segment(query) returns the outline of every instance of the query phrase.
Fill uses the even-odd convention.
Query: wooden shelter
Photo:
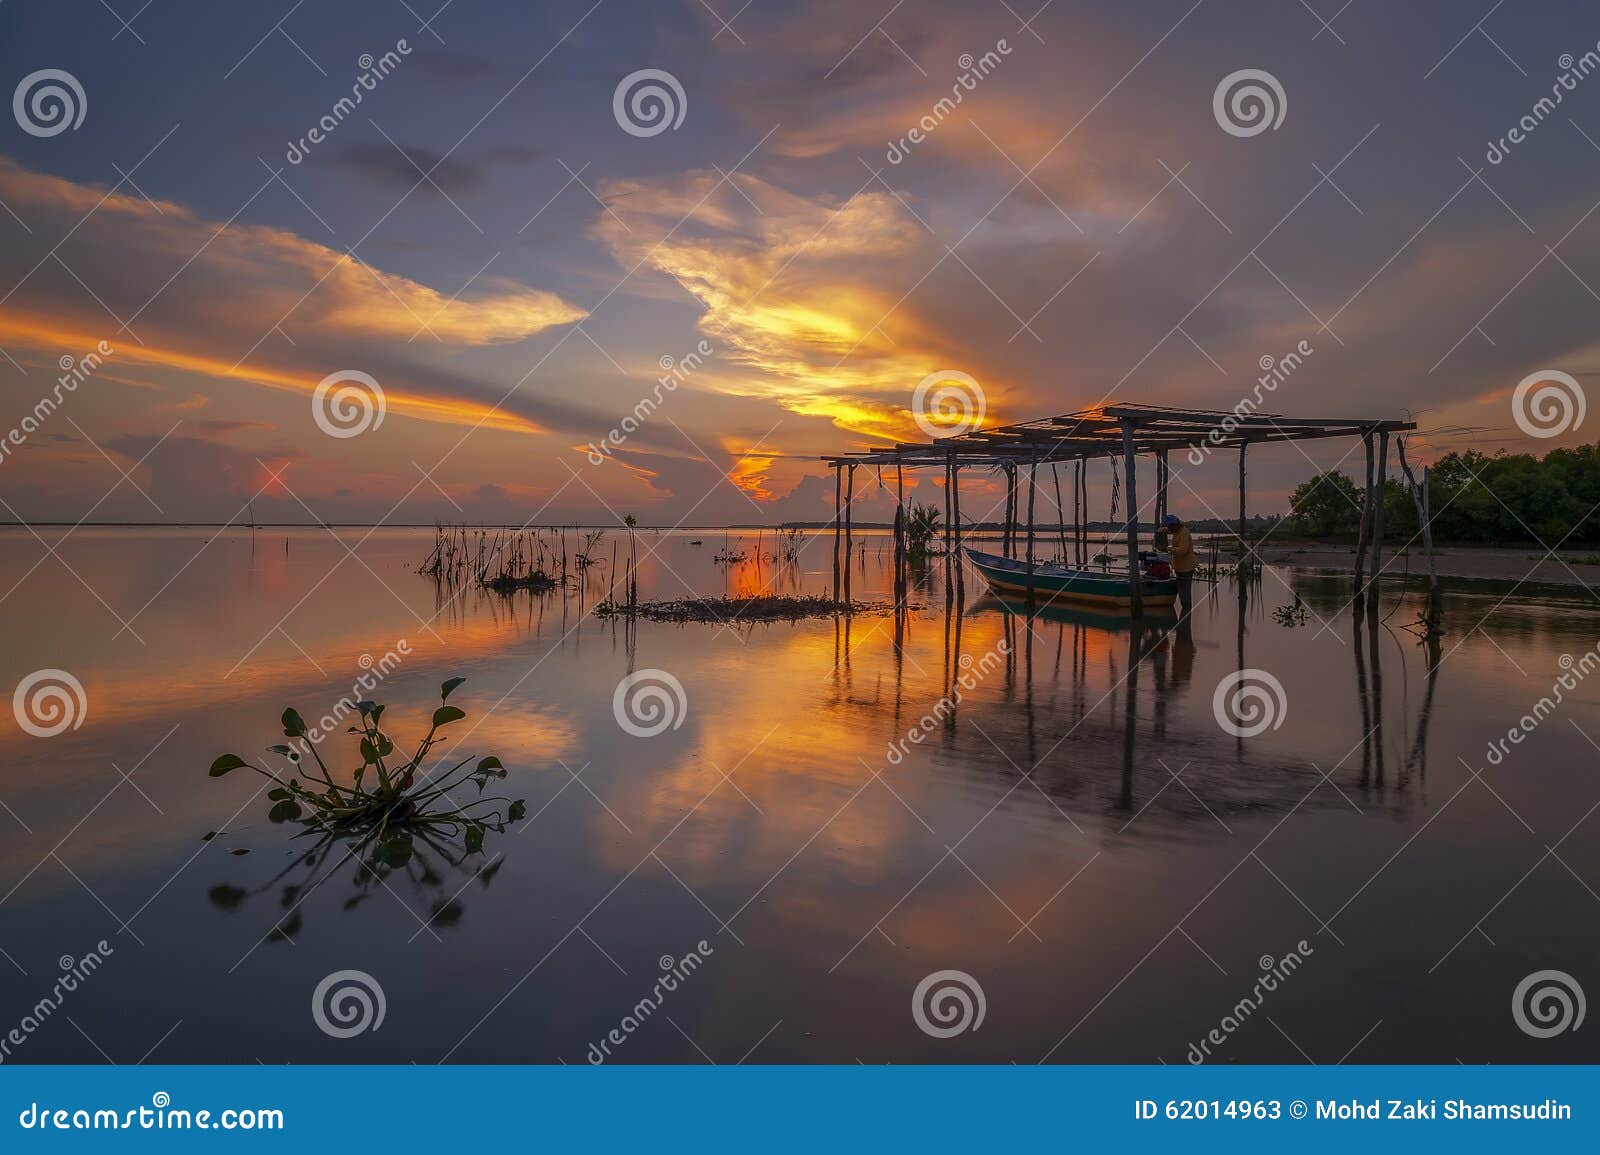
[[[1369,549],[1371,577],[1380,573],[1383,501],[1372,499],[1384,491],[1390,436],[1415,429],[1413,422],[1372,418],[1306,418],[1242,411],[1185,410],[1141,404],[1115,404],[1063,415],[960,433],[922,443],[903,443],[823,458],[836,472],[834,595],[848,598],[853,529],[851,514],[857,467],[893,468],[898,501],[896,521],[896,595],[902,596],[904,501],[903,475],[906,469],[939,468],[945,471],[946,549],[959,560],[963,532],[959,483],[962,469],[999,470],[1006,479],[1006,499],[1001,535],[1003,553],[1016,557],[1022,533],[1031,580],[1036,532],[1034,516],[1039,466],[1074,464],[1073,539],[1070,549],[1062,527],[1061,552],[1080,566],[1088,564],[1087,463],[1097,458],[1122,459],[1123,521],[1135,617],[1141,614],[1136,461],[1141,456],[1153,457],[1156,465],[1155,523],[1166,514],[1171,452],[1211,456],[1237,451],[1239,485],[1238,530],[1243,550],[1246,530],[1246,451],[1250,445],[1332,438],[1361,437],[1366,450],[1366,495],[1357,547],[1356,580],[1360,590]],[[960,563],[947,568],[947,592],[952,581],[961,588]],[[1051,468],[1060,508],[1060,474]],[[1020,511],[1026,483],[1026,521]],[[1375,598],[1375,583],[1365,590]]]

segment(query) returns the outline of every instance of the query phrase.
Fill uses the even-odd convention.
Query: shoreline
[[[1440,578],[1523,583],[1600,591],[1600,554],[1592,550],[1563,550],[1548,558],[1542,548],[1531,545],[1526,547],[1436,546],[1434,550],[1435,570]],[[1287,543],[1258,548],[1257,555],[1267,564],[1354,573],[1354,546],[1318,543]],[[1388,579],[1409,573],[1412,578],[1426,577],[1427,561],[1419,544],[1397,553],[1383,552],[1384,577]]]

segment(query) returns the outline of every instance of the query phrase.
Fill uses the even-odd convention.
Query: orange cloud
[[[129,267],[164,268],[174,260],[187,263],[175,276],[201,282],[223,276],[230,287],[249,285],[248,312],[253,323],[266,327],[275,322],[331,333],[411,338],[422,326],[448,344],[481,345],[521,339],[551,327],[582,319],[587,312],[552,293],[494,279],[483,279],[477,295],[450,300],[432,287],[374,268],[344,253],[280,228],[201,220],[183,206],[110,192],[27,169],[0,157],[0,195],[17,210],[75,221],[76,235],[92,243],[104,229],[115,229],[118,249]],[[224,315],[242,303],[234,291],[206,302],[213,313]],[[138,310],[141,314],[170,290],[158,280],[150,287],[157,296]],[[137,220],[139,227],[130,231],[125,218]]]
[[[642,262],[675,279],[707,308],[699,324],[718,351],[695,380],[727,393],[772,399],[796,413],[826,417],[842,428],[885,438],[918,437],[907,409],[916,382],[947,367],[939,338],[922,323],[901,295],[881,287],[870,279],[887,264],[925,259],[926,233],[903,204],[889,192],[862,192],[843,203],[799,196],[753,176],[696,172],[660,181],[612,181],[599,189],[609,211],[595,224],[595,234],[629,268]]]

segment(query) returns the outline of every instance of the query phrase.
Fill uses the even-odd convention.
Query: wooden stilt
[[[1035,461],[1030,461],[1028,479],[1028,511],[1026,541],[1026,553],[1028,585],[1028,598],[1031,603],[1035,597],[1035,561],[1034,556],[1035,522],[1036,474],[1037,467]]]
[[[1001,466],[1001,474],[1005,484],[1005,491],[1001,518],[999,551],[1002,556],[1009,556],[1010,502],[1009,465]]]
[[[1076,524],[1077,563],[1080,568],[1087,566],[1087,529],[1088,507],[1087,478],[1087,459],[1080,458],[1077,462],[1078,511],[1075,518]]]
[[[851,578],[853,538],[852,529],[852,515],[855,465],[847,465],[848,472],[844,512],[844,554],[843,577],[843,599],[848,603],[851,599]]]
[[[1382,571],[1382,553],[1385,530],[1385,506],[1389,433],[1385,431],[1379,433],[1377,464],[1371,566],[1371,579],[1368,589],[1369,601],[1376,605],[1379,592],[1378,580]]]
[[[834,465],[836,485],[833,551],[832,559],[833,597],[835,602],[839,601],[841,576],[840,565],[840,557],[842,510],[842,466]]]
[[[893,596],[897,605],[903,601],[904,595],[903,561],[905,550],[906,519],[904,506],[897,504],[893,528]]]
[[[896,535],[896,546],[894,562],[894,581],[897,603],[905,598],[909,544],[908,537],[909,521],[904,498],[903,469],[897,459],[896,466],[896,486],[897,502],[896,521],[899,528]]]
[[[1138,506],[1136,488],[1136,458],[1134,440],[1134,422],[1125,419],[1121,422],[1124,458],[1126,499],[1126,538],[1127,542],[1131,611],[1133,617],[1140,618],[1143,614],[1141,573],[1138,554],[1137,527]]]
[[[1168,490],[1169,472],[1168,451],[1164,449],[1157,452],[1157,486],[1156,519],[1158,525],[1162,522],[1169,511],[1168,504]]]
[[[1051,471],[1054,488],[1058,527],[1058,538],[1060,549],[1060,564],[1065,565],[1069,564],[1067,552],[1065,523],[1066,517],[1063,505],[1058,469],[1057,464],[1051,463]]]
[[[958,597],[964,592],[964,582],[961,552],[962,546],[962,532],[959,487],[959,466],[956,462],[953,449],[950,454],[952,485],[953,530],[955,549],[955,578]]]
[[[1241,578],[1253,567],[1252,560],[1253,556],[1247,541],[1246,484],[1246,454],[1247,444],[1242,443],[1239,448],[1238,478],[1239,506],[1238,532],[1240,540],[1240,549],[1238,571]]]
[[[1409,484],[1419,523],[1419,531],[1422,538],[1428,571],[1429,592],[1423,619],[1425,627],[1429,632],[1436,630],[1441,606],[1438,582],[1433,552],[1431,529],[1431,508],[1428,492],[1429,469],[1424,467],[1420,486],[1406,458],[1404,438],[1396,437],[1398,463]]]
[[[1372,508],[1372,487],[1374,471],[1374,451],[1371,432],[1365,432],[1362,437],[1365,454],[1365,484],[1360,512],[1354,561],[1355,611],[1358,616],[1362,613],[1365,590],[1365,565],[1368,542],[1368,534]]]

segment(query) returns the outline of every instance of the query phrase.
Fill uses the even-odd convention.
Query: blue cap
[[[1163,517],[1163,524],[1169,526],[1178,526],[1182,524],[1181,519],[1177,516],[1169,513]]]

